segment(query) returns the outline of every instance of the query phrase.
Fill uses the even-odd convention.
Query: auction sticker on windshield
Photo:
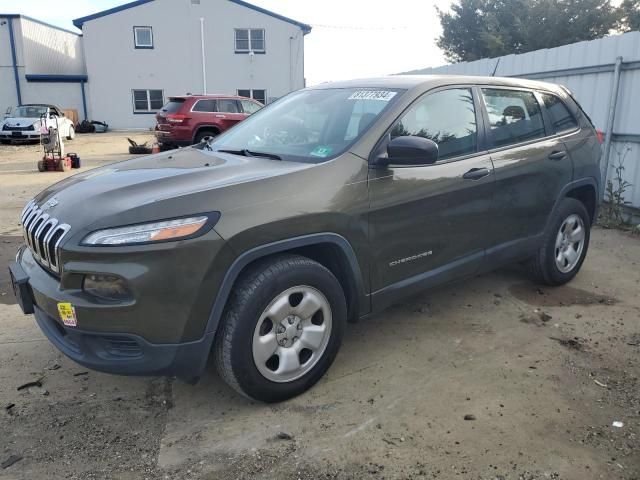
[[[357,90],[347,99],[352,100],[372,100],[383,101],[388,102],[398,93],[393,91],[373,90]]]
[[[61,320],[65,326],[73,327],[77,327],[77,321],[75,309],[71,303],[58,303],[57,305]]]

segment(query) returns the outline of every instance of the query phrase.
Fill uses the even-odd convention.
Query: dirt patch
[[[23,238],[20,236],[16,236],[0,235],[0,304],[11,305],[17,303],[13,292],[9,273],[8,266],[14,259],[19,246],[23,244]]]
[[[539,326],[545,326],[553,317],[547,313],[539,309],[535,309],[531,315],[521,314],[520,317],[520,321],[524,323]]]
[[[523,283],[510,286],[509,291],[514,297],[530,305],[538,306],[553,307],[579,305],[611,305],[615,304],[619,301],[612,297],[591,292],[566,285],[550,288],[544,288],[528,283]]]
[[[569,349],[574,350],[580,351],[584,349],[584,343],[581,339],[577,337],[571,338],[566,338],[548,337],[552,340],[556,341],[561,345]]]

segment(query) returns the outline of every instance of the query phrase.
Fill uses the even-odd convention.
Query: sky
[[[313,26],[313,30],[305,39],[305,76],[309,85],[330,81],[384,75],[444,64],[446,60],[434,42],[441,32],[435,6],[446,9],[452,0],[395,0],[388,2],[365,0],[248,0],[254,4]],[[0,0],[0,13],[21,13],[70,30],[77,31],[72,23],[73,19],[123,4],[128,0]]]

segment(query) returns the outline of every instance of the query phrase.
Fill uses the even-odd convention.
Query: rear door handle
[[[552,153],[548,155],[548,158],[551,160],[560,160],[564,159],[567,155],[567,152],[565,151],[553,151]]]
[[[463,174],[462,178],[464,179],[471,180],[478,180],[489,175],[491,171],[487,168],[482,167],[484,168],[473,168],[464,174]]]
[[[226,118],[226,115],[218,114],[216,114],[215,117],[218,118],[222,118],[222,119]]]

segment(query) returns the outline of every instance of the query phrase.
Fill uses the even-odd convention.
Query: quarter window
[[[153,36],[152,27],[148,26],[135,26],[134,29],[134,42],[135,48],[142,49],[153,49]]]
[[[235,53],[247,53],[251,52],[258,53],[265,53],[266,50],[265,45],[265,33],[264,29],[235,29]]]
[[[491,135],[494,147],[500,147],[544,137],[545,133],[540,107],[533,93],[528,91],[500,89],[482,89],[485,104],[489,116]]]
[[[163,90],[152,90],[138,89],[132,91],[134,110],[135,113],[152,113],[162,108],[164,104]]]
[[[426,95],[415,103],[392,128],[391,138],[402,136],[417,136],[429,139],[438,144],[439,150],[439,161],[476,152],[477,144],[477,131],[476,118],[473,97],[470,89],[462,88],[445,90]]]
[[[256,112],[261,108],[257,103],[246,100],[242,100],[241,102],[243,110],[244,113],[248,114],[252,114]]]
[[[550,117],[555,131],[560,132],[572,130],[578,127],[577,121],[565,105],[557,96],[549,94],[542,93],[543,102]]]

